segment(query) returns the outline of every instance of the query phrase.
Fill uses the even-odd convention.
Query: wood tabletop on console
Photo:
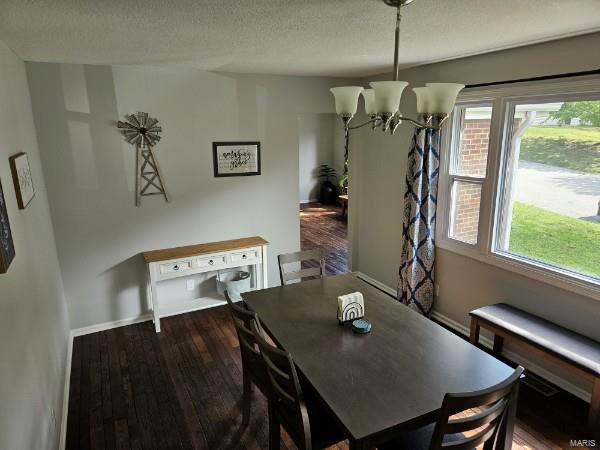
[[[258,236],[244,238],[192,245],[179,247],[169,248],[143,252],[143,256],[147,264],[148,263],[176,259],[199,255],[219,252],[223,252],[251,247],[267,245],[268,241]]]

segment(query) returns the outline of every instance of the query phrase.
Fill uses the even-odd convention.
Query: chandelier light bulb
[[[401,97],[403,91],[408,84],[407,82],[401,81],[378,81],[376,82],[371,82],[370,85],[374,90],[375,102],[375,109],[377,113],[383,113],[394,114],[398,111]]]
[[[449,114],[453,108],[458,94],[465,86],[464,84],[452,83],[426,83],[426,86],[429,90],[429,97],[431,101],[430,106],[431,111],[427,111],[428,113],[437,114]]]
[[[355,86],[346,86],[344,87],[335,87],[330,89],[335,98],[336,114],[344,116],[352,116],[357,113],[358,99],[360,94],[364,89],[363,87]]]
[[[375,93],[374,89],[365,89],[361,92],[364,98],[365,108],[365,113],[370,116],[376,115],[377,111],[375,107]]]

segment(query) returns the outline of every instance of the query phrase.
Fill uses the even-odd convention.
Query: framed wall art
[[[213,153],[214,177],[246,176],[255,175],[260,175],[260,142],[213,142]]]
[[[35,192],[27,153],[22,152],[10,157],[9,160],[19,209],[25,209],[34,197]]]
[[[0,273],[6,273],[15,256],[15,250],[10,227],[8,216],[7,208],[1,182],[0,180]]]

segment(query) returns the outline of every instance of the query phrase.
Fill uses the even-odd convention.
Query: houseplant
[[[319,201],[324,204],[335,204],[337,200],[338,193],[338,189],[336,185],[329,179],[333,178],[334,180],[337,175],[335,169],[325,164],[320,166],[319,171],[319,177],[325,179],[321,184],[319,195]]]

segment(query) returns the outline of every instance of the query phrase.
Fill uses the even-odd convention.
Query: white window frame
[[[465,89],[457,98],[457,105],[466,106],[475,106],[479,103],[493,104],[489,141],[487,171],[482,187],[477,244],[469,244],[449,237],[450,225],[452,179],[465,178],[450,174],[450,165],[453,154],[452,147],[454,129],[452,125],[455,119],[452,114],[443,126],[440,159],[440,175],[438,191],[438,207],[436,237],[436,245],[443,249],[469,257],[494,266],[600,301],[600,283],[597,279],[495,249],[495,244],[499,222],[499,212],[503,194],[503,175],[507,161],[505,151],[508,147],[506,140],[510,140],[513,109],[515,103],[525,100],[529,103],[555,101],[557,98],[575,100],[592,96],[600,98],[600,76],[592,76],[563,80],[556,80],[508,84],[490,88],[479,88]]]

